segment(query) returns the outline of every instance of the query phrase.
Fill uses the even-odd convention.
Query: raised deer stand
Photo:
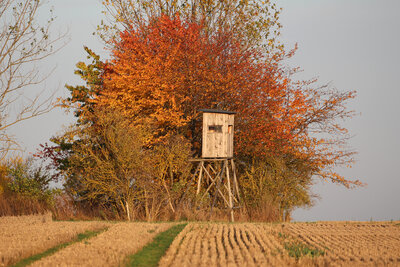
[[[192,179],[196,181],[197,185],[196,195],[200,197],[200,201],[205,197],[212,197],[212,201],[210,207],[210,217],[211,217],[214,206],[218,205],[228,209],[230,213],[231,222],[234,222],[234,211],[235,203],[239,203],[240,199],[238,182],[236,177],[235,164],[233,158],[200,158],[198,159],[191,159],[190,161],[198,163],[198,165]]]

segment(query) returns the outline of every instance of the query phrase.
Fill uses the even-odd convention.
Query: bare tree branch
[[[28,89],[32,89],[34,85],[38,85],[48,78],[52,72],[42,74],[39,70],[37,63],[60,50],[65,44],[65,38],[66,34],[62,34],[52,39],[49,37],[54,18],[51,9],[49,19],[42,25],[37,22],[38,12],[44,2],[41,0],[1,0],[0,3],[0,159],[4,157],[8,151],[15,149],[18,145],[14,138],[6,133],[9,127],[31,118],[41,115],[48,112],[54,108],[54,93],[50,94],[43,89],[38,92],[30,93]]]

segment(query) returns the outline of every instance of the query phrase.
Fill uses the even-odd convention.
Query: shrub
[[[47,210],[54,208],[55,202],[55,196],[59,194],[62,190],[58,189],[50,188],[50,184],[51,180],[50,176],[45,173],[40,166],[36,166],[31,158],[27,159],[23,159],[20,157],[14,157],[6,162],[0,163],[0,216],[11,215],[25,215],[45,212]]]

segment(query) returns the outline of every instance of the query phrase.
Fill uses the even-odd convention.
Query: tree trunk
[[[126,209],[127,217],[128,221],[131,221],[130,213],[128,200],[124,201],[126,202]]]
[[[148,222],[149,218],[149,215],[148,202],[147,192],[145,188],[144,190],[145,200],[145,211],[146,219]]]
[[[162,182],[165,189],[167,193],[168,201],[171,209],[174,214],[175,212],[175,210],[173,206],[171,196],[168,188],[166,184],[164,179],[163,178]]]

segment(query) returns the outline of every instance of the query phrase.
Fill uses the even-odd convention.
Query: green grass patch
[[[304,244],[299,242],[286,242],[284,243],[284,247],[288,252],[289,256],[298,259],[303,256],[311,256],[312,258],[325,255],[325,251],[314,248],[310,248]]]
[[[304,256],[309,256],[313,258],[316,257],[325,255],[326,251],[315,248],[311,248],[309,247],[305,244],[295,239],[289,235],[284,233],[278,232],[278,237],[281,241],[282,242],[285,249],[288,253],[289,256],[292,257],[296,258],[296,260]]]
[[[29,265],[34,262],[39,260],[42,258],[49,256],[66,247],[75,243],[80,242],[93,237],[107,230],[109,228],[104,228],[104,229],[93,231],[87,231],[83,233],[78,234],[76,238],[73,240],[69,242],[63,243],[49,249],[41,253],[37,254],[34,255],[24,259],[11,266],[17,267],[20,267]]]
[[[280,233],[279,231],[278,236],[280,239],[284,239],[288,238],[288,235],[285,234],[281,232]]]
[[[184,228],[188,224],[180,224],[172,227],[156,236],[153,241],[144,247],[140,251],[135,254],[128,257],[126,266],[139,266],[144,267],[157,266],[159,261],[171,244],[175,238]]]

